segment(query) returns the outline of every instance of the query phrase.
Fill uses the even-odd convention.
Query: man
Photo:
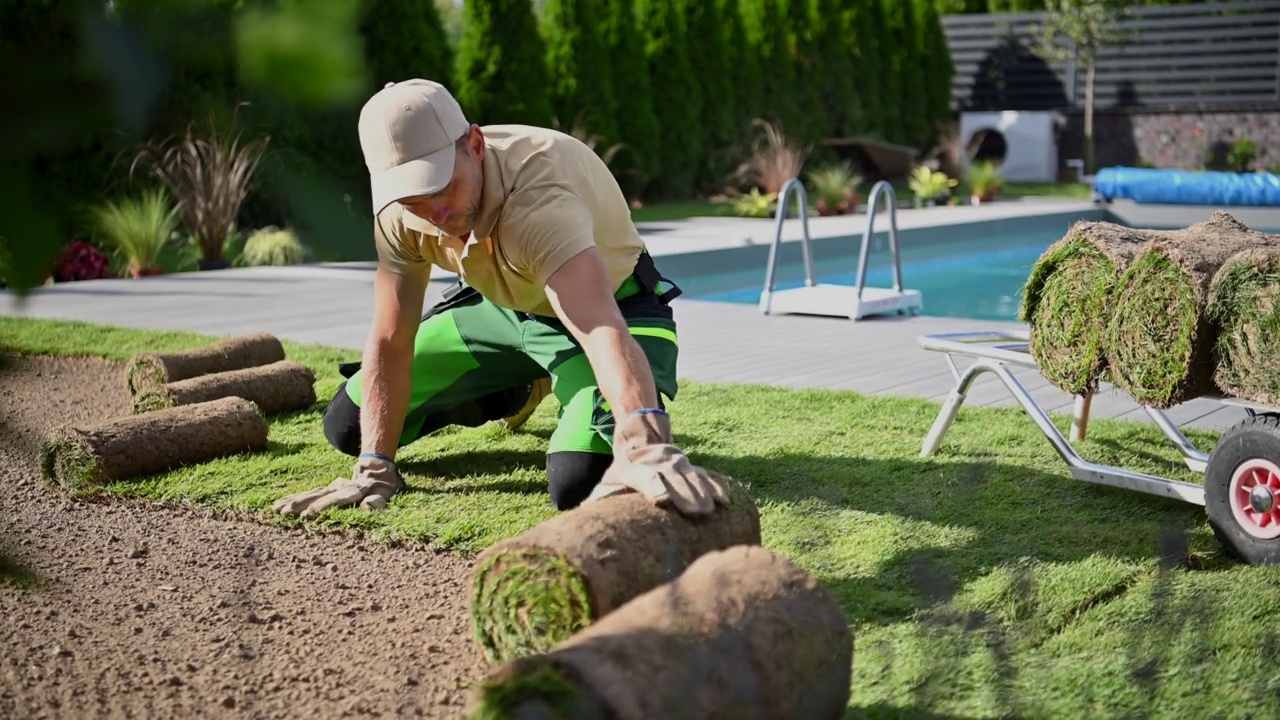
[[[676,331],[668,301],[679,291],[665,288],[630,217],[629,206],[607,167],[588,146],[563,133],[515,124],[480,127],[469,122],[453,96],[439,83],[418,79],[389,84],[366,103],[359,119],[359,137],[371,180],[377,254],[372,325],[361,363],[343,368],[347,379],[327,407],[324,434],[338,450],[358,457],[351,477],[276,501],[277,512],[311,518],[330,507],[382,508],[405,483],[393,460],[397,449],[441,427],[504,420],[513,428],[526,420],[546,394],[553,393],[562,407],[546,460],[550,497],[558,510],[620,492],[637,491],[656,503],[695,516],[727,503],[726,490],[714,475],[695,465],[673,444],[664,399],[676,396]],[[458,274],[460,283],[423,316],[424,295],[433,264]]]

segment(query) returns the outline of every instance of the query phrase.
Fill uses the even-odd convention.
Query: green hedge
[[[126,160],[140,140],[174,134],[191,121],[233,121],[250,135],[268,134],[272,142],[258,188],[243,210],[241,226],[294,226],[300,203],[344,207],[352,228],[350,244],[323,251],[325,258],[370,257],[367,176],[355,129],[362,99],[390,81],[422,76],[451,86],[473,122],[556,125],[594,139],[629,197],[652,201],[718,193],[745,157],[756,117],[770,120],[816,150],[810,165],[823,159],[822,139],[862,135],[929,149],[937,123],[949,117],[951,66],[938,15],[966,8],[960,0],[878,0],[854,3],[818,0],[470,0],[443,13],[437,0],[364,0],[359,24],[368,79],[367,93],[336,107],[305,107],[241,84],[232,49],[236,14],[267,0],[209,0],[201,2],[115,0],[113,13],[129,32],[146,40],[148,72],[131,71],[126,98],[138,98],[133,127],[118,127],[118,117],[67,114],[66,121],[82,124],[71,142],[51,141],[22,150],[47,204],[73,220],[105,194],[129,191]],[[97,9],[91,0],[13,0],[0,8],[0,54],[9,59],[32,51],[31,37],[41,37],[34,57],[79,57],[84,63],[62,63],[46,79],[104,93],[113,92],[110,65],[93,54],[98,49],[82,41],[82,12]]]

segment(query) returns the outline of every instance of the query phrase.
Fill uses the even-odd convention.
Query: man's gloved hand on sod
[[[670,506],[685,515],[703,515],[713,513],[718,506],[728,506],[729,499],[726,487],[716,474],[693,464],[683,452],[673,444],[669,416],[663,410],[645,409],[626,415],[616,427],[613,441],[614,461],[586,501],[593,501],[628,491],[638,492],[660,507]]]
[[[337,478],[328,486],[283,497],[273,504],[273,508],[277,513],[312,519],[328,508],[358,506],[365,509],[378,510],[386,508],[392,495],[404,488],[404,481],[393,461],[384,456],[372,453],[363,453],[355,465],[351,478]]]

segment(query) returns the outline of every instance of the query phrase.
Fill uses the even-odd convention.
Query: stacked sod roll
[[[133,396],[132,411],[138,413],[208,401],[225,397],[240,397],[256,404],[261,412],[269,416],[310,408],[316,401],[314,373],[306,366],[293,360],[281,360],[269,364],[211,373],[141,389]]]
[[[1217,272],[1210,286],[1207,310],[1210,320],[1216,324],[1218,333],[1214,354],[1215,358],[1214,384],[1222,394],[1271,407],[1280,407],[1280,247],[1260,247],[1241,251],[1228,258]]]
[[[787,559],[762,547],[742,545],[706,554],[691,564],[681,576],[638,596],[549,651],[512,660],[490,671],[477,685],[466,716],[475,720],[500,720],[520,718],[612,718],[616,720],[768,718],[836,719],[845,715],[850,694],[854,638],[843,610],[824,585]]]
[[[88,426],[64,426],[55,430],[43,443],[41,463],[45,480],[73,491],[84,491],[114,481],[150,475],[235,454],[264,450],[268,443],[267,415],[308,408],[315,402],[314,375],[305,365],[286,359],[282,343],[272,335],[260,332],[237,336],[181,351],[140,353],[131,358],[125,369],[126,386],[132,397],[131,415]]]
[[[709,552],[743,544],[760,544],[759,510],[744,486],[726,477],[732,503],[708,516],[693,518],[656,506],[638,494],[623,494],[588,503],[557,515],[523,533],[490,546],[477,559],[472,573],[470,608],[476,641],[490,661],[503,661],[531,653],[544,652],[639,595],[679,576],[694,560]]]
[[[228,397],[206,402],[118,418],[87,426],[64,426],[55,431],[46,441],[42,450],[42,471],[46,480],[74,492],[85,491],[109,482],[153,474],[238,453],[263,450],[267,447],[268,425],[253,403],[238,397]]]
[[[1048,248],[1035,264],[1023,288],[1023,299],[1018,318],[1030,325],[1030,351],[1044,379],[1067,393],[1081,396],[1095,391],[1105,371],[1106,361],[1103,338],[1118,282],[1135,256],[1154,235],[1151,231],[1137,230],[1108,222],[1081,221],[1074,224],[1063,237]]]
[[[1210,288],[1225,263],[1240,252],[1280,246],[1280,238],[1254,231],[1224,211],[1215,211],[1208,220],[1177,230],[1163,232],[1139,252],[1119,281],[1104,337],[1109,377],[1114,385],[1142,405],[1164,409],[1218,390],[1213,382],[1217,363],[1218,326],[1209,317]]]
[[[281,342],[269,333],[257,332],[238,336],[182,351],[140,353],[131,358],[126,368],[126,380],[131,395],[136,395],[141,390],[204,375],[271,364],[285,359],[285,351]]]

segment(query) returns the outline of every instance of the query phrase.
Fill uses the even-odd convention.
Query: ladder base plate
[[[863,287],[860,299],[856,287],[848,285],[819,284],[763,293],[759,306],[764,314],[793,314],[841,317],[857,320],[874,315],[897,313],[916,313],[923,308],[922,294],[917,290],[905,289],[897,291],[891,288]]]

